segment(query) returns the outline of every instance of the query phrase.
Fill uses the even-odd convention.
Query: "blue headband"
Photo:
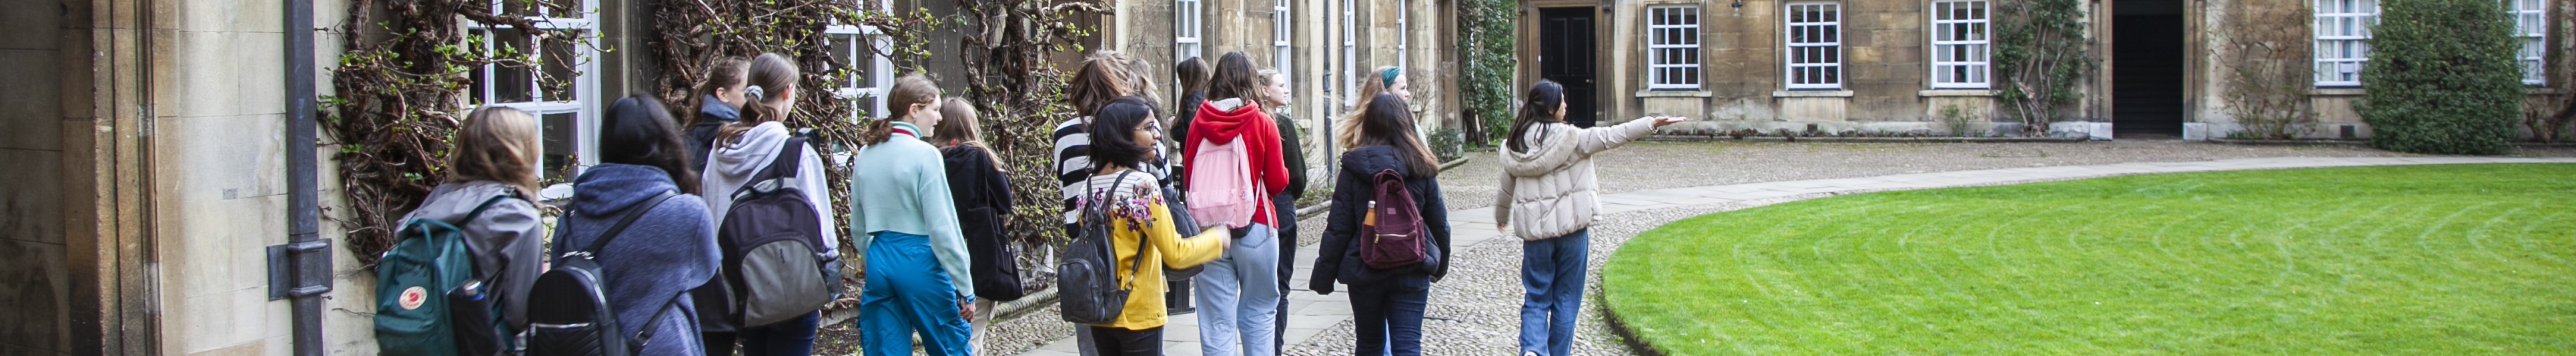
[[[1390,87],[1395,83],[1396,79],[1400,74],[1401,70],[1400,68],[1388,68],[1381,73],[1383,86]]]

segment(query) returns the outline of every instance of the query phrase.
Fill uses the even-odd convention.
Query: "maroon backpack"
[[[1371,268],[1390,269],[1418,264],[1425,262],[1427,243],[1423,220],[1403,175],[1393,169],[1386,169],[1374,174],[1374,199],[1370,202],[1369,213],[1363,217],[1362,240],[1359,253],[1362,261]]]

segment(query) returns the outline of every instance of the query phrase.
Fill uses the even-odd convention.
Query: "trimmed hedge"
[[[2358,112],[2373,129],[2372,145],[2392,151],[2440,154],[2502,154],[2512,149],[2509,142],[2515,138],[2524,90],[2514,56],[2519,47],[2511,33],[2514,25],[2498,1],[2488,0],[2385,0],[2381,4],[2384,11],[2369,43],[2372,49],[2360,79],[2367,91]]]

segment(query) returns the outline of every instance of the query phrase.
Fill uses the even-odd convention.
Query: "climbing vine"
[[[950,94],[970,99],[981,110],[988,142],[1009,162],[1017,196],[1056,197],[1050,150],[1053,124],[1072,117],[1061,92],[1064,76],[1051,61],[1057,54],[1084,50],[1078,41],[1093,33],[1074,20],[1103,10],[1098,3],[1012,0],[962,2],[958,14],[940,18],[923,9],[892,11],[880,0],[668,0],[654,6],[638,75],[682,118],[696,101],[693,85],[706,79],[706,67],[716,59],[779,53],[794,59],[804,71],[789,126],[812,129],[809,137],[826,151],[846,152],[863,127],[880,113],[868,113],[834,90],[876,86],[854,52],[916,64],[899,72],[920,72],[925,58],[952,58],[970,63],[959,78],[941,78]],[[496,13],[492,2],[477,0],[355,0],[349,6],[350,20],[338,28],[350,41],[333,74],[334,96],[324,97],[327,143],[336,144],[347,210],[330,214],[348,233],[348,248],[366,264],[392,246],[393,220],[421,202],[443,176],[449,139],[463,113],[477,105],[476,79],[485,65],[522,69],[543,90],[567,88],[546,97],[569,97],[570,80],[583,73],[564,70],[589,58],[565,58],[523,50],[533,44],[593,46],[576,31],[469,31],[469,22],[512,28],[537,28],[532,12],[577,10],[581,0],[511,0]],[[1054,227],[1059,207],[1054,204],[1022,204],[1009,220],[1015,237],[1048,242],[1060,231]],[[930,34],[945,28],[961,31],[963,53],[931,53]],[[829,159],[828,180],[847,182],[851,167]],[[834,38],[834,26],[868,28],[875,32]],[[835,201],[847,201],[847,185],[830,186]],[[835,204],[835,219],[846,226],[847,204]],[[605,53],[621,49],[591,47]]]
[[[2254,1],[2237,0],[2228,4],[2226,32],[2214,37],[2230,59],[2218,62],[2229,79],[2222,102],[2240,129],[2228,134],[2230,138],[2249,139],[2295,139],[2312,132],[2316,120],[2309,95],[2313,81],[2313,68],[2309,62],[2310,34],[2308,13],[2301,7],[2268,6]]]
[[[1016,240],[1047,242],[1060,240],[1061,205],[1052,203],[1060,194],[1054,163],[1052,132],[1056,124],[1076,117],[1064,91],[1067,75],[1052,62],[1059,54],[1085,51],[1079,41],[1094,33],[1075,19],[1105,11],[1101,4],[1083,1],[1062,2],[1045,0],[985,0],[959,3],[960,54],[937,53],[935,58],[956,58],[964,62],[962,77],[943,79],[950,96],[959,92],[977,107],[988,145],[1004,160],[1017,202],[1006,222],[1006,233]]]
[[[340,149],[331,157],[338,163],[345,210],[325,214],[346,231],[345,244],[363,264],[373,264],[393,243],[393,230],[400,215],[417,206],[444,177],[448,143],[464,111],[476,102],[473,79],[486,64],[530,77],[543,96],[571,97],[569,78],[584,58],[568,58],[527,50],[542,45],[590,46],[576,31],[467,31],[466,21],[516,29],[537,28],[533,11],[574,7],[578,0],[516,0],[503,11],[494,11],[492,2],[472,0],[351,1],[348,20],[334,29],[347,37],[346,49],[331,72],[333,95],[321,98],[321,126],[326,142]]]
[[[1466,123],[1466,141],[1479,144],[1490,144],[1500,138],[1515,118],[1513,108],[1514,70],[1517,63],[1517,24],[1519,2],[1514,0],[1464,0],[1461,4],[1461,36],[1465,39],[1459,44],[1463,59],[1461,88],[1465,105],[1463,115]]]
[[[870,74],[854,54],[918,58],[925,56],[926,34],[938,24],[925,10],[898,12],[884,10],[883,0],[870,0],[859,3],[830,0],[665,0],[653,11],[656,25],[648,42],[658,76],[655,95],[670,103],[696,103],[694,85],[707,79],[707,67],[721,58],[750,58],[765,53],[777,53],[795,60],[801,73],[793,111],[784,122],[790,127],[811,130],[808,139],[825,152],[848,152],[866,125],[882,113],[869,113],[853,105],[853,100],[836,95],[837,89],[876,85],[863,82]],[[826,182],[847,182],[852,171],[846,161],[826,160]],[[835,38],[829,29],[836,25],[872,28],[883,39],[872,39],[862,32]],[[833,202],[846,202],[850,192],[847,184],[828,184]],[[836,226],[848,226],[849,204],[832,204]],[[889,43],[883,49],[871,44],[878,40]],[[671,105],[675,112],[690,105]]]
[[[2087,23],[2083,0],[2008,0],[1997,3],[1997,50],[1994,58],[1997,66],[1999,99],[2007,104],[2005,110],[2022,124],[2026,135],[2045,135],[2049,123],[2054,122],[2083,96],[2078,87],[2095,69],[2095,55],[2091,52],[2092,40],[2086,37]]]

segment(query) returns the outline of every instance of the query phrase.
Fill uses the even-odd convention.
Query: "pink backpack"
[[[1244,138],[1240,137],[1221,144],[1212,140],[1203,140],[1188,165],[1187,208],[1192,217],[1201,224],[1221,224],[1230,228],[1243,228],[1249,226],[1256,210],[1264,208],[1258,199],[1259,189],[1253,179]]]

